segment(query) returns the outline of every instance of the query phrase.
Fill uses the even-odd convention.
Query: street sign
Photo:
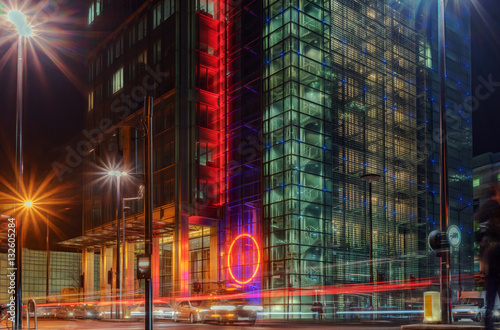
[[[460,245],[461,241],[461,232],[459,228],[455,225],[452,225],[448,227],[446,234],[447,239],[450,246],[456,248]]]

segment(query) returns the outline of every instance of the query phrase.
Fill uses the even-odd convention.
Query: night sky
[[[60,69],[42,52],[38,52],[43,71],[36,68],[32,61],[28,60],[25,82],[24,130],[25,134],[24,149],[26,172],[33,173],[41,179],[50,173],[52,162],[65,156],[64,149],[78,141],[83,127],[83,121],[86,105],[81,83],[75,84],[67,79]],[[472,31],[473,67],[472,71],[473,95],[480,75],[487,80],[490,73],[494,82],[500,82],[500,6],[497,0],[472,0],[483,10],[472,9]],[[12,178],[8,154],[12,158],[14,149],[15,119],[16,67],[15,56],[11,56],[4,67],[0,67],[1,83],[0,96],[0,174],[4,177]],[[490,152],[500,152],[500,86],[490,97],[480,102],[479,107],[473,114],[474,155]],[[60,12],[64,13],[70,8],[73,12],[73,18],[62,27],[68,31],[75,31],[64,37],[71,38],[76,47],[69,48],[67,54],[59,53],[59,58],[80,81],[84,82],[85,32],[86,9],[59,7]],[[72,198],[68,206],[71,208],[64,218],[54,221],[68,237],[79,235],[81,228],[81,171],[64,180],[72,180],[73,189],[68,190],[67,195]],[[43,246],[44,235],[29,241],[32,247]],[[11,45],[0,43],[0,54],[5,54]],[[65,1],[73,7],[76,1]],[[0,37],[7,33],[0,29]]]
[[[479,3],[483,9],[481,12],[473,8],[472,13],[472,82],[473,86],[472,95],[480,82],[481,81],[477,78],[481,76],[487,80],[489,75],[492,75],[492,81],[499,83],[489,98],[480,102],[478,109],[473,114],[473,141],[474,155],[479,155],[488,152],[500,152],[500,4],[498,0],[480,0]],[[481,93],[486,93],[484,89]]]
[[[74,144],[83,128],[84,111],[86,106],[82,88],[84,78],[85,34],[84,11],[65,7],[65,3],[76,3],[73,1],[59,1],[58,14],[71,14],[71,18],[64,22],[56,22],[58,28],[65,32],[61,38],[52,39],[59,47],[56,51],[58,60],[66,65],[69,72],[79,80],[80,84],[73,84],[43,51],[36,51],[42,69],[38,67],[33,59],[27,56],[27,65],[25,71],[23,121],[24,142],[23,147],[25,180],[31,176],[38,182],[51,175],[53,162],[62,159],[65,147]],[[0,175],[14,184],[12,168],[15,146],[16,80],[17,69],[15,51],[11,57],[4,56],[13,44],[4,42],[0,47],[0,59],[7,61],[4,67],[0,66],[1,83],[0,94]],[[60,238],[51,231],[51,243],[54,247],[58,241],[81,234],[81,175],[75,172],[75,176],[67,177],[62,184],[69,187],[60,193],[67,198],[67,203],[51,207],[56,211],[66,208],[70,209],[60,213],[61,218],[49,218],[62,234]],[[29,235],[27,247],[38,248],[45,248],[45,226],[42,219],[36,219],[40,224],[41,235]],[[56,178],[52,182],[51,187],[62,186]],[[0,37],[5,36],[7,32],[0,29]]]

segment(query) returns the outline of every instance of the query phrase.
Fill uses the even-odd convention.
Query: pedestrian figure
[[[313,317],[315,320],[317,315],[318,317],[319,318],[317,319],[322,320],[323,310],[323,306],[321,302],[317,301],[315,301],[312,306],[311,310],[313,313]]]
[[[488,189],[489,199],[481,205],[475,217],[480,223],[480,229],[476,236],[476,241],[478,241],[480,246],[480,258],[485,272],[486,288],[486,303],[485,330],[494,330],[493,317],[493,311],[497,293],[500,293],[500,263],[497,261],[500,260],[500,193],[497,187],[493,186]]]

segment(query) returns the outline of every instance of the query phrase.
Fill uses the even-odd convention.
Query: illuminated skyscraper
[[[146,94],[154,97],[154,198],[155,246],[153,256],[154,293],[163,296],[182,296],[193,294],[191,284],[200,280],[203,292],[222,287],[264,292],[260,299],[271,317],[282,318],[289,312],[309,312],[314,300],[323,300],[325,307],[366,306],[373,297],[376,308],[391,306],[402,308],[420,293],[413,290],[391,292],[391,285],[434,275],[432,264],[435,259],[427,245],[427,234],[439,224],[438,192],[438,144],[433,133],[438,124],[437,89],[435,26],[436,7],[430,2],[319,0],[210,1],[160,1],[91,2],[88,28],[96,33],[96,42],[88,57],[89,79],[89,110],[86,123],[95,146],[89,155],[85,189],[84,235],[66,243],[84,248],[87,264],[100,253],[100,287],[89,279],[87,291],[109,289],[103,276],[112,266],[116,219],[110,183],[103,184],[98,169],[118,163],[123,170],[142,173],[142,99]],[[451,207],[471,201],[470,141],[456,133],[470,130],[470,123],[461,122],[460,126],[450,128],[451,148],[451,161],[450,178]],[[134,201],[126,215],[126,290],[135,290],[133,260],[142,250],[143,221],[141,201]],[[469,41],[458,44],[450,31],[450,78],[455,76],[455,64],[470,60]],[[463,210],[461,219],[466,243],[460,258],[469,272],[469,249],[470,210]],[[343,286],[369,283],[371,269],[374,283],[387,292],[369,295],[372,285],[354,295],[345,293]],[[470,72],[468,66],[453,78],[460,91],[470,90]],[[367,174],[378,174],[381,180],[373,183],[373,199],[369,201],[367,184],[360,177]],[[451,85],[448,98],[459,103],[466,98]],[[124,182],[122,195],[134,196],[135,185]],[[455,16],[460,28],[468,31],[468,16]],[[373,204],[372,233],[369,229],[369,204]],[[296,288],[311,288],[308,294],[296,294]],[[369,261],[370,240],[373,248],[373,262]],[[465,106],[461,113],[471,113]]]

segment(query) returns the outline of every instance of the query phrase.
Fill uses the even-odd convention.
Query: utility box
[[[439,292],[431,291],[427,291],[429,292],[424,292],[424,323],[438,323],[442,321],[441,306],[441,298]]]

